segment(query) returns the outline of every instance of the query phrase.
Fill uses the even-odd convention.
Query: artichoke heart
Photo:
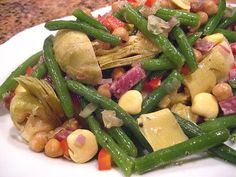
[[[129,65],[140,60],[153,58],[154,56],[160,52],[160,49],[158,48],[147,39],[140,33],[136,34],[138,35],[131,36],[128,42],[114,48],[108,50],[100,49],[95,50],[98,62],[102,70],[116,67],[120,66]]]
[[[21,133],[22,137],[28,142],[32,137],[34,135],[38,132],[44,131],[48,132],[58,126],[62,123],[61,119],[64,115],[60,102],[51,86],[45,81],[36,79],[36,78],[25,76],[21,76],[17,78],[18,83],[27,91],[23,92],[16,92],[16,94],[13,98],[10,105],[10,113],[12,120],[16,127]]]
[[[54,39],[54,50],[56,59],[62,70],[70,77],[74,79],[76,79],[84,83],[89,84],[95,85],[99,83],[101,81],[102,77],[102,73],[97,61],[93,48],[92,44],[87,35],[83,33],[76,31],[66,30],[62,30],[57,33],[57,34]]]

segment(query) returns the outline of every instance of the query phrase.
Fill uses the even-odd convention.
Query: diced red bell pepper
[[[34,70],[33,68],[29,66],[30,67],[27,67],[26,71],[26,75],[29,76],[31,76]]]
[[[61,147],[63,151],[64,156],[70,157],[69,156],[69,150],[68,152],[69,149],[67,141],[67,139],[64,139],[60,142],[61,146]]]
[[[151,8],[155,2],[157,0],[146,0],[145,5],[146,6]]]
[[[144,84],[143,90],[147,92],[151,92],[160,86],[161,82],[161,77],[155,77],[157,78],[152,79],[149,81],[145,81]]]
[[[112,165],[112,161],[111,156],[109,152],[107,152],[105,148],[102,148],[99,153],[98,156],[98,169],[101,170],[107,170],[111,169]]]
[[[182,67],[181,72],[181,74],[186,75],[190,74],[190,70],[188,66],[186,64]]]
[[[105,26],[111,31],[113,31],[117,28],[126,26],[125,25],[125,23],[121,21],[120,20],[109,13],[106,14],[102,16],[98,16],[98,19],[100,23],[101,23]]]

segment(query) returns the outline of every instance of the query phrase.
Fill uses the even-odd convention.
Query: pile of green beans
[[[194,72],[198,67],[198,63],[197,63],[195,55],[191,46],[184,32],[180,27],[177,26],[173,28],[172,33],[176,40],[178,44],[179,48],[181,52],[184,56],[186,60],[187,65],[191,72]]]
[[[42,54],[41,50],[40,52],[39,52],[35,54],[30,57],[14,70],[10,75],[3,83],[0,87],[0,102],[3,99],[5,94],[10,91],[15,89],[17,85],[17,80],[16,82],[15,78],[26,73],[26,69],[30,66],[32,67],[36,64],[38,63],[39,59]]]
[[[135,164],[135,171],[136,171],[140,174],[150,171],[158,167],[163,166],[183,157],[199,152],[204,151],[215,146],[220,144],[228,139],[230,135],[228,130],[226,129],[221,129],[223,130],[219,130],[211,132],[192,138],[183,142],[164,149],[153,152],[146,155],[142,157],[136,159]]]
[[[184,11],[174,9],[160,8],[155,14],[155,16],[162,18],[164,20],[168,20],[173,17],[176,17],[180,22],[180,24],[190,26],[197,26],[199,22],[200,18],[199,14],[191,13]]]
[[[141,63],[142,68],[146,70],[147,71],[166,70],[173,69],[174,67],[174,65],[166,58],[165,54],[161,54],[158,59],[155,59],[143,60]],[[187,40],[190,46],[193,46],[196,41],[201,37],[202,33],[201,32],[198,32],[194,33],[187,38]],[[189,63],[193,63],[194,67],[193,67],[194,69],[196,64],[194,61]],[[186,45],[188,45],[187,43]],[[186,59],[187,61],[187,58]]]
[[[138,152],[137,153],[137,149],[135,145],[134,144],[127,135],[122,129],[123,128],[117,127],[113,127],[109,129],[107,129],[108,133],[117,143],[129,156],[136,157]]]
[[[94,133],[99,144],[107,150],[111,155],[113,160],[120,169],[124,172],[125,176],[131,176],[131,175],[133,171],[134,162],[115,142],[107,133],[100,128],[99,124],[95,119],[93,116],[89,116],[86,120],[89,126],[90,130]]]
[[[179,115],[175,114],[176,119],[186,135],[191,138],[205,134],[207,132],[209,132],[224,128],[235,127],[236,127],[235,120],[233,120],[233,118],[235,119],[235,116],[222,118],[219,119],[223,119],[225,120],[223,121],[218,122],[219,117],[215,120],[211,122],[209,126],[207,126],[208,122],[206,122],[205,127],[204,129],[200,124],[200,127],[197,125],[187,120],[180,117]],[[216,156],[231,163],[236,164],[236,151],[228,146],[224,144],[221,144],[208,150],[209,152],[214,154]],[[225,121],[227,121],[228,122],[224,124],[224,122]],[[231,119],[230,121],[228,120],[227,119],[227,118]],[[222,123],[223,123],[223,124],[219,124]],[[229,125],[230,123],[230,127]]]
[[[152,149],[150,145],[147,141],[146,139],[141,132],[137,123],[133,117],[131,116],[125,111],[115,102],[113,100],[101,95],[95,90],[88,87],[76,81],[68,80],[67,83],[69,89],[73,92],[81,96],[82,96],[88,101],[96,104],[102,108],[109,110],[114,110],[119,118],[123,120],[125,126],[130,129],[133,134],[139,141],[148,151],[152,151]]]
[[[107,32],[109,32],[109,30],[97,20],[94,18],[88,15],[83,11],[80,9],[76,9],[72,14],[79,20],[87,23],[97,29],[103,30]]]
[[[53,83],[55,87],[56,92],[58,95],[64,111],[66,115],[68,118],[72,118],[74,115],[73,105],[71,97],[69,93],[69,91],[66,84],[59,67],[58,63],[57,63],[54,55],[53,46],[53,36],[51,35],[45,39],[43,47],[43,52],[45,60],[45,63],[47,67],[48,72],[52,79]]]
[[[210,18],[212,19],[208,20],[208,21],[204,27],[203,31],[203,35],[208,35],[212,34],[220,22],[220,21],[224,14],[224,12],[226,8],[226,1],[224,0],[220,0],[219,2],[219,6],[217,14],[214,16]]]
[[[180,86],[183,79],[183,78],[175,69],[162,83],[159,87],[152,92],[145,98],[142,104],[142,109],[141,114],[144,114],[152,111],[156,108],[158,104],[164,97],[165,96],[172,91],[179,88],[176,87]]]
[[[126,20],[131,23],[134,24],[137,29],[141,32],[151,41],[157,46],[161,49],[168,59],[172,63],[178,68],[180,68],[183,66],[184,62],[185,61],[183,56],[182,55],[173,45],[162,33],[157,35],[152,34],[147,28],[147,20],[134,9],[129,5],[127,5],[122,9],[122,13]]]
[[[102,30],[95,28],[87,23],[83,22],[69,21],[58,20],[60,21],[50,21],[45,24],[45,28],[52,31],[54,30],[67,29],[77,30],[82,32],[90,36],[105,42],[109,43],[113,45],[117,45],[120,44],[121,41],[119,37],[113,35],[103,30]]]

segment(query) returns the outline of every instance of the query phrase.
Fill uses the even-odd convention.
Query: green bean
[[[67,86],[55,58],[53,48],[53,37],[51,34],[44,42],[43,49],[44,53],[45,63],[47,67],[48,72],[52,79],[57,95],[58,95],[62,105],[63,109],[65,113],[68,118],[72,118],[74,113],[73,112],[73,107],[72,100],[69,93]]]
[[[203,32],[204,35],[209,35],[213,33],[216,27],[217,27],[220,22],[221,18],[223,17],[225,9],[226,9],[226,1],[224,0],[220,0],[219,2],[219,6],[217,14],[210,18],[212,19],[208,20],[208,21],[204,27]]]
[[[202,36],[202,32],[198,32],[194,33],[191,35],[187,37],[187,39],[190,45],[193,46],[198,39]]]
[[[148,71],[164,70],[173,69],[174,67],[174,65],[168,60],[167,60],[165,55],[163,54],[161,54],[158,59],[143,60],[141,63],[143,69],[147,70]],[[191,35],[187,38],[188,41],[191,46],[201,37],[202,33],[201,32],[197,32]]]
[[[108,133],[117,143],[121,148],[122,149],[129,155],[133,157],[136,157],[137,155],[137,149],[133,142],[131,140],[123,130],[119,127],[113,127],[108,129],[107,128]]]
[[[188,41],[186,36],[184,32],[181,28],[176,26],[177,27],[174,27],[172,31],[173,35],[174,36],[176,40],[178,45],[181,52],[184,56],[186,60],[186,62],[191,72],[194,72],[198,67],[198,63],[197,63],[195,55],[191,46]]]
[[[236,13],[235,13],[230,17],[226,18],[218,27],[219,28],[226,28],[230,25],[236,21]]]
[[[125,111],[115,102],[114,101],[99,94],[97,91],[85,86],[82,84],[76,81],[68,80],[67,83],[68,86],[71,91],[74,92],[79,95],[84,97],[87,101],[94,103],[103,108],[109,110],[114,110],[119,118],[123,120],[125,126],[130,129],[133,134],[148,151],[152,151],[152,149],[151,147],[145,138],[140,131],[139,127],[137,123],[132,116],[131,116]]]
[[[50,21],[45,24],[45,27],[49,30],[53,30],[68,29],[77,30],[82,32],[90,36],[105,42],[109,43],[113,45],[117,45],[120,44],[121,41],[119,37],[113,35],[102,30],[97,29],[90,25],[84,22],[68,21],[58,20],[60,21]]]
[[[107,133],[101,129],[98,123],[93,116],[89,116],[86,120],[89,126],[90,130],[94,133],[99,144],[103,147],[111,154],[112,158],[112,159],[120,169],[124,172],[125,176],[131,176],[134,164],[133,160],[121,149]]]
[[[230,116],[219,117],[214,120],[205,122],[199,125],[201,129],[201,130],[206,131],[206,132],[211,131],[222,128],[236,128],[236,115],[228,115]]]
[[[183,66],[184,62],[184,58],[182,55],[173,45],[162,33],[157,35],[151,33],[147,28],[147,20],[134,9],[129,5],[127,5],[122,9],[122,13],[126,20],[131,23],[134,24],[135,27],[139,29],[140,33],[141,32],[151,41],[162,50],[165,55],[166,55],[167,59],[171,61],[177,68],[181,68]]]
[[[198,14],[186,12],[186,11],[177,10],[173,9],[162,8],[160,9],[156,12],[155,16],[157,16],[163,19],[164,20],[168,20],[174,16],[175,17],[179,20],[182,25],[193,26],[197,26],[199,22],[200,18],[200,16]]]
[[[137,84],[135,85],[133,89],[138,91],[141,92],[143,88],[145,80],[144,78],[143,80],[142,80]]]
[[[218,32],[223,34],[230,42],[235,42],[236,40],[236,32],[234,31],[227,30],[218,28],[213,32]]]
[[[221,129],[223,130],[219,130],[201,135],[190,139],[183,142],[164,149],[153,152],[146,155],[142,157],[136,159],[135,164],[135,170],[140,174],[141,174],[154,169],[161,166],[168,164],[180,158],[199,152],[204,151],[221,143],[225,141],[229,138],[229,131],[226,129]]]
[[[47,67],[45,63],[41,63],[38,67],[37,65],[37,68],[33,71],[32,76],[33,77],[40,79],[44,77],[47,72]]]
[[[183,79],[181,75],[175,69],[162,83],[159,87],[152,92],[151,91],[150,95],[145,98],[142,104],[142,109],[141,114],[147,113],[153,111],[158,104],[164,97],[164,96],[178,88],[181,84],[181,82]]]
[[[122,21],[126,21],[125,20],[121,12],[117,11],[118,12],[113,12],[112,15]]]
[[[108,32],[110,31],[96,19],[88,15],[83,11],[80,9],[76,9],[72,14],[79,20],[87,23],[97,29],[98,29]]]
[[[236,151],[230,147],[224,144],[221,144],[217,146],[210,149],[208,149],[208,151],[218,157],[231,163],[236,164]],[[208,131],[210,130],[205,131],[201,130],[201,128],[195,124],[187,120],[182,118],[176,114],[175,115],[176,119],[186,135],[191,138],[197,136],[199,136],[205,134],[205,132],[209,132],[213,130]],[[214,130],[216,130],[219,128],[223,128],[221,127],[219,127]]]
[[[15,78],[21,75],[24,75],[26,72],[27,67],[31,66],[31,67],[38,63],[39,58],[42,54],[41,50],[40,52],[39,52],[35,54],[30,57],[14,70],[3,83],[0,87],[0,100],[2,100],[7,92],[11,91],[16,88],[17,84],[17,80],[16,82]]]
[[[168,60],[165,58],[163,59],[153,59],[145,60],[141,61],[141,65],[144,70],[149,71],[164,70],[173,69],[175,67],[174,64],[173,64]]]

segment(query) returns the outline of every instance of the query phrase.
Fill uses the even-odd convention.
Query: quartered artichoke
[[[92,45],[87,35],[83,33],[76,31],[63,30],[59,31],[54,39],[54,50],[56,59],[60,66],[63,71],[69,76],[74,79],[80,80],[82,82],[88,84],[97,85],[95,84],[99,83],[102,78],[102,73],[97,61]]]
[[[109,50],[105,50],[101,49],[95,50],[98,62],[102,70],[110,68],[132,64],[134,62],[140,61],[140,60],[152,58],[157,54],[161,51],[160,50],[140,33],[136,34],[138,35],[130,36],[130,37],[129,41],[123,45],[119,46],[116,47]]]
[[[101,70],[112,68],[119,66],[129,65],[136,61],[140,61],[140,60],[154,57],[154,56],[161,51],[155,46],[147,39],[139,33],[136,35],[130,37],[129,41],[123,44],[108,50],[98,49],[94,49],[92,44],[87,35],[78,31],[64,30],[59,31],[54,39],[54,50],[56,59],[59,64],[61,68],[67,75],[84,83],[88,84],[97,85],[102,78],[102,74]]]
[[[36,78],[25,76],[21,76],[17,78],[18,83],[26,90],[20,92],[16,92],[16,94],[13,98],[10,105],[10,114],[13,121],[16,127],[21,133],[22,137],[28,142],[32,137],[34,135],[39,132],[43,131],[47,132],[57,127],[62,123],[61,119],[64,115],[60,102],[51,86],[45,81],[36,79]]]

